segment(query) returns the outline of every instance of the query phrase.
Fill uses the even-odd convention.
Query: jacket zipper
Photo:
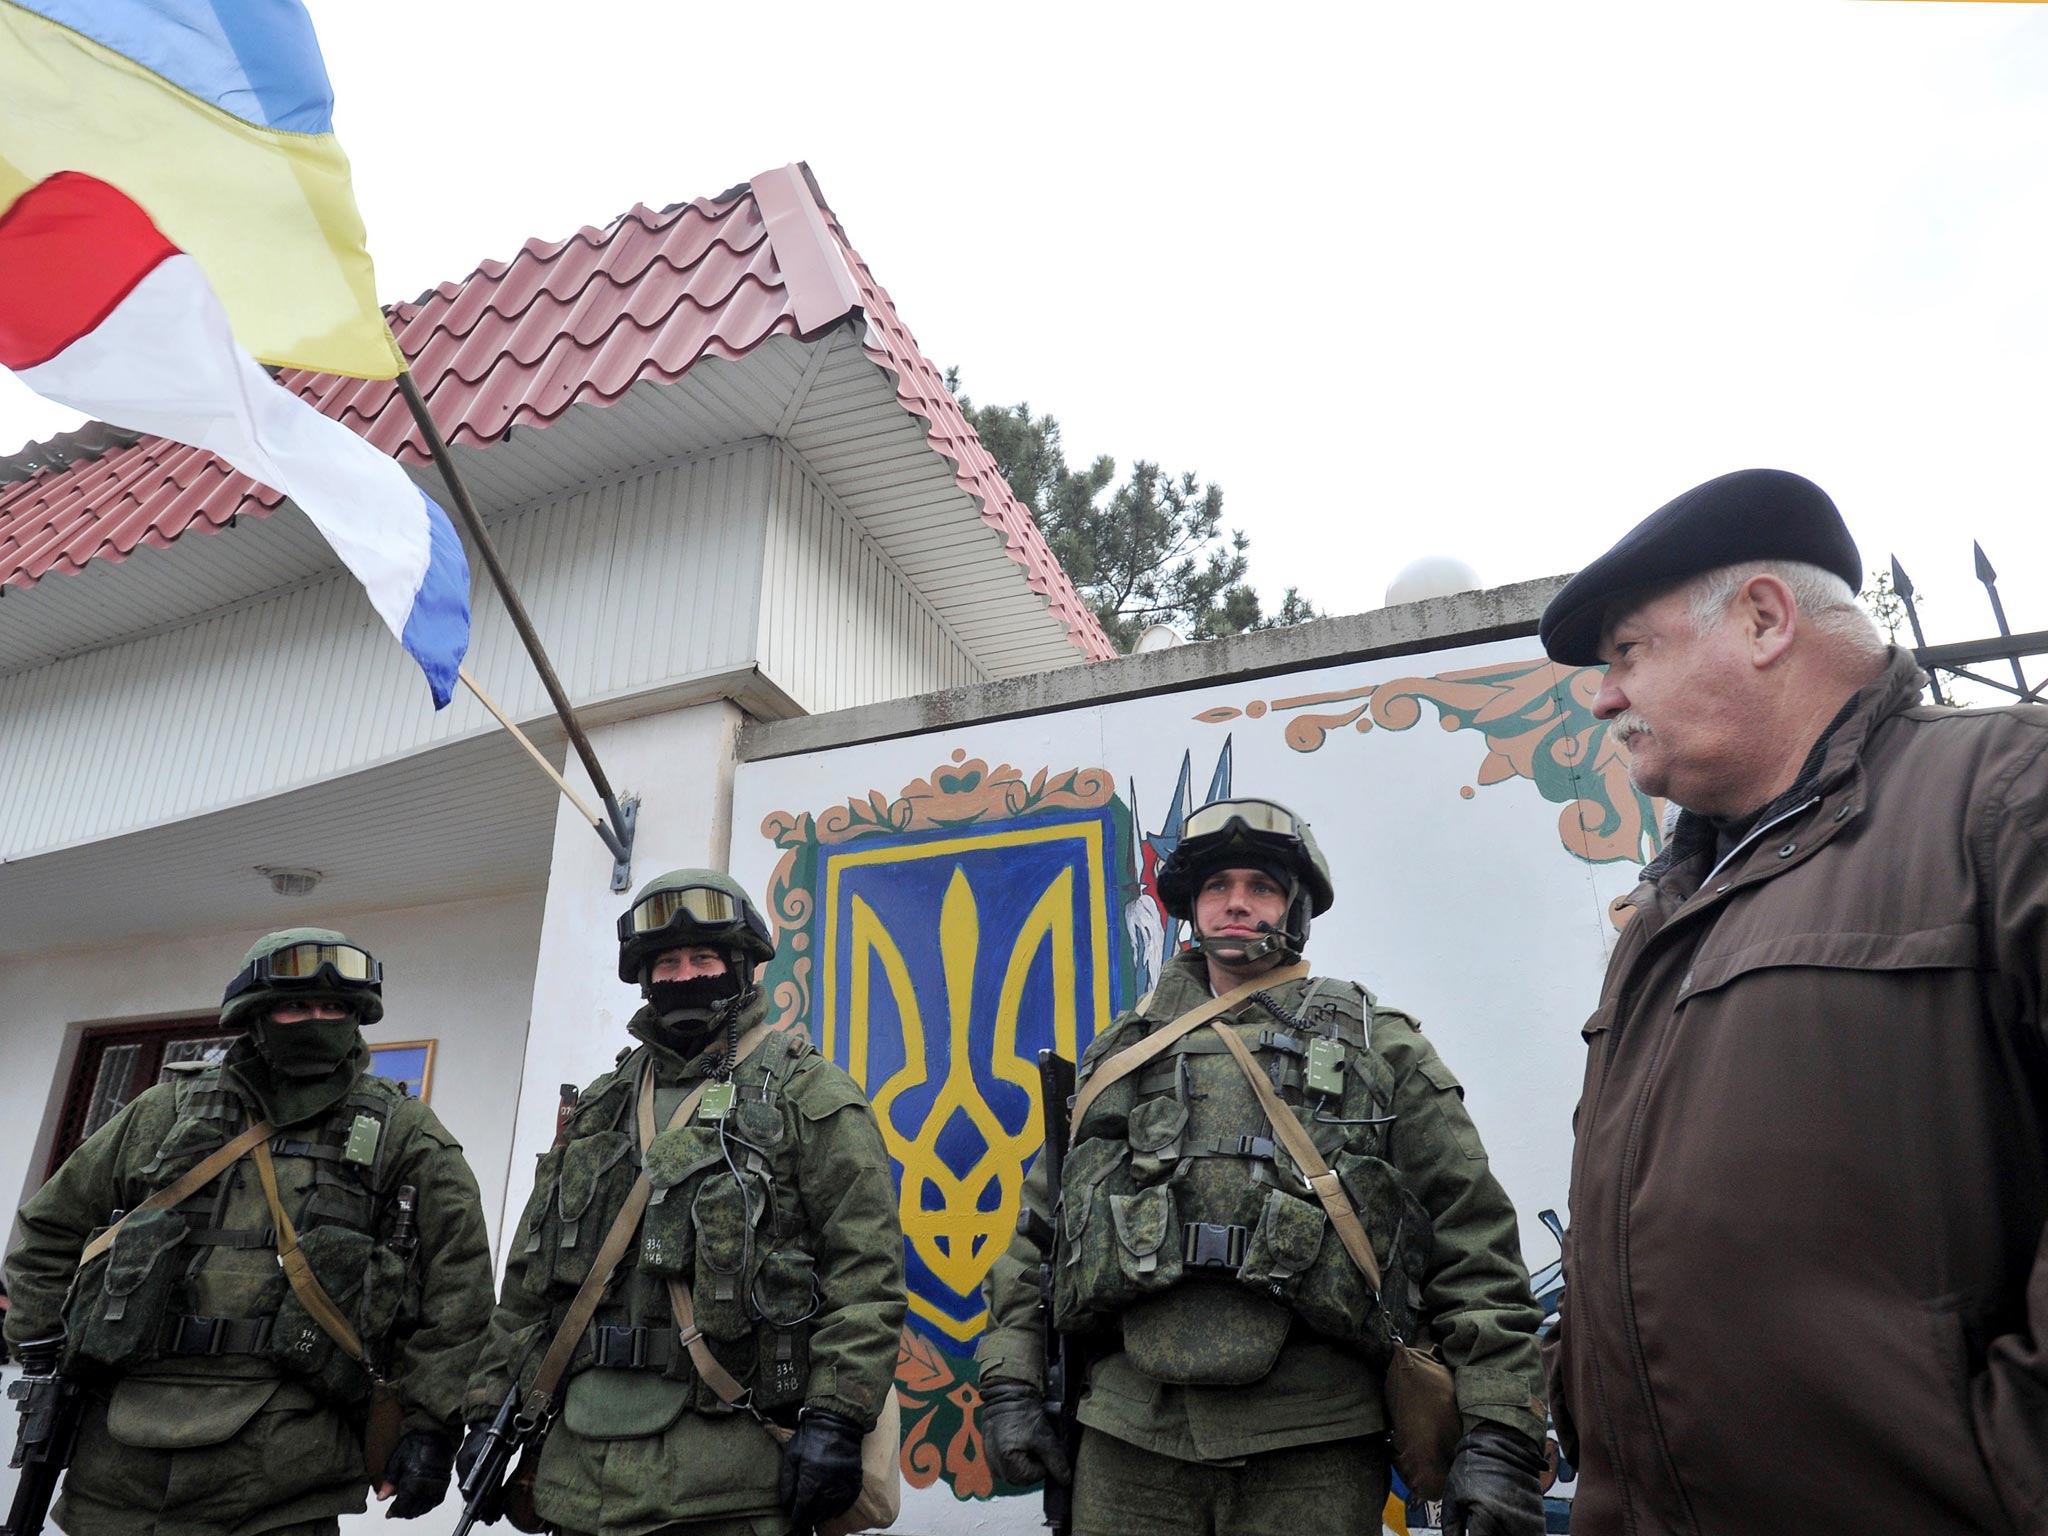
[[[1698,1522],[1682,1479],[1678,1475],[1658,1413],[1641,1346],[1628,1257],[1630,1221],[1636,1164],[1647,1103],[1675,1031],[1675,1019],[1668,1022],[1651,1058],[1633,1110],[1621,1169],[1616,1247],[1617,1272],[1631,1370],[1652,1426],[1667,1477],[1678,1496],[1688,1527],[1697,1533]],[[1823,798],[1817,794],[1754,828],[1711,868],[1698,889],[1706,891],[1717,874],[1772,828],[1812,809]],[[1629,1500],[1628,1514],[1633,1525],[1633,1500]]]

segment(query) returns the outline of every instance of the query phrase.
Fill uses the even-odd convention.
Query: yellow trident
[[[981,938],[978,905],[964,869],[956,865],[941,905],[939,928],[948,1017],[946,1077],[915,1135],[905,1135],[894,1119],[897,1099],[931,1080],[926,1029],[902,953],[871,906],[858,896],[851,901],[851,1020],[854,1038],[865,1040],[873,963],[879,963],[902,1023],[905,1062],[872,1099],[888,1147],[903,1169],[899,1210],[904,1233],[934,1275],[958,1294],[972,1296],[1015,1230],[1027,1159],[1041,1146],[1043,1136],[1037,1072],[1017,1052],[1018,1016],[1026,980],[1041,948],[1050,949],[1054,1040],[1062,1054],[1074,1058],[1077,1030],[1072,869],[1062,870],[1037,899],[1018,930],[1001,984],[994,1021],[992,1068],[997,1078],[1020,1087],[1030,1099],[1030,1113],[1019,1133],[1008,1132],[987,1104],[974,1079],[969,1028],[974,1016],[974,974]],[[965,1177],[956,1177],[938,1152],[939,1137],[956,1114],[966,1116],[987,1149]],[[911,1298],[922,1315],[961,1339],[973,1338],[984,1322],[982,1314],[963,1323]],[[993,1184],[999,1192],[993,1209],[983,1209],[983,1195]]]

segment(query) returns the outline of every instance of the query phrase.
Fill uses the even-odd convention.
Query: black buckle
[[[171,1353],[179,1356],[220,1355],[227,1318],[182,1315],[177,1318],[171,1341]]]
[[[612,1325],[597,1325],[593,1364],[599,1368],[622,1369],[638,1369],[646,1367],[649,1330],[643,1327],[624,1327]]]
[[[1260,1030],[1254,1043],[1258,1049],[1269,1050],[1302,1059],[1306,1059],[1308,1047],[1299,1037],[1292,1033],[1269,1028]]]
[[[1248,1230],[1245,1226],[1191,1221],[1183,1227],[1183,1264],[1188,1268],[1239,1270],[1242,1266],[1248,1241]]]
[[[1252,1135],[1244,1135],[1237,1138],[1236,1156],[1270,1161],[1275,1160],[1275,1144],[1271,1138]],[[1243,1232],[1248,1229],[1234,1226],[1233,1231]]]

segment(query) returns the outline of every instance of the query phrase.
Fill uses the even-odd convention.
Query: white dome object
[[[1387,607],[1478,589],[1481,584],[1477,571],[1465,561],[1446,555],[1427,555],[1412,561],[1399,572],[1386,588],[1384,602]]]
[[[1185,644],[1184,638],[1170,626],[1163,624],[1154,624],[1147,627],[1138,637],[1132,649],[1132,654],[1142,654],[1170,649]]]

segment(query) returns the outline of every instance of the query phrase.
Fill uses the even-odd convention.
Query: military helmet
[[[640,984],[644,968],[659,954],[682,947],[705,946],[744,955],[743,978],[751,975],[753,965],[773,959],[776,950],[769,928],[741,885],[725,873],[708,869],[681,869],[664,874],[644,885],[617,923],[619,950],[618,976],[624,982]]]
[[[349,1006],[362,1026],[373,1024],[383,1017],[381,965],[369,953],[337,931],[304,927],[275,931],[258,940],[245,955],[241,969],[224,990],[220,1016],[221,1026],[230,1027],[280,1001],[337,1000]]]
[[[1306,942],[1310,918],[1326,911],[1334,902],[1334,890],[1327,864],[1307,822],[1277,802],[1252,798],[1232,798],[1210,802],[1187,815],[1179,843],[1157,870],[1158,889],[1169,916],[1192,923],[1195,896],[1202,882],[1219,869],[1248,866],[1275,869],[1291,877],[1297,891],[1286,924],[1297,944]]]

